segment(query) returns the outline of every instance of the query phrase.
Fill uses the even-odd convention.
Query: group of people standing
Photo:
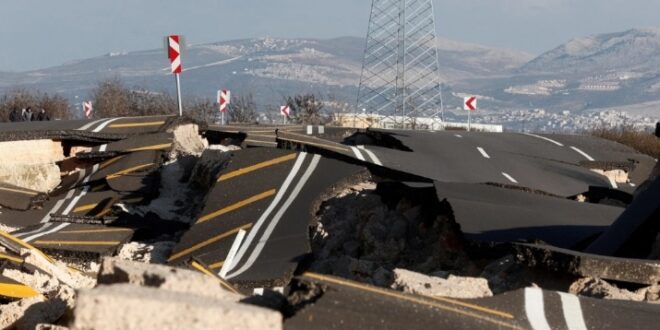
[[[33,112],[31,106],[26,108],[22,109],[20,113],[16,108],[13,108],[9,115],[9,119],[11,122],[32,121],[49,121],[50,118],[43,108],[35,115]]]

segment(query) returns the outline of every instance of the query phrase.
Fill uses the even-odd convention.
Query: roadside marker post
[[[290,111],[290,107],[287,105],[280,107],[280,113],[283,117],[283,124],[286,124],[287,118],[289,117]]]
[[[468,125],[467,132],[471,131],[471,112],[477,110],[477,98],[476,96],[473,96],[469,97],[465,97],[464,100],[464,105],[463,109],[467,111],[468,111]]]
[[[228,107],[231,102],[231,92],[228,90],[218,90],[217,97],[218,102],[219,106],[219,110],[221,113],[221,124],[225,126],[225,111],[226,113]]]
[[[83,111],[87,119],[91,119],[92,118],[93,106],[91,101],[82,101]]]
[[[179,35],[171,35],[167,37],[168,45],[168,57],[171,63],[171,72],[175,75],[177,92],[177,97],[179,113],[179,116],[182,116],[183,112],[182,107],[181,93],[180,82],[180,73],[182,72],[181,55],[180,39],[181,39]]]

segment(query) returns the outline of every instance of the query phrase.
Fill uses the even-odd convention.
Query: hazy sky
[[[1,0],[0,19],[0,71],[21,71],[57,65],[73,60],[96,56],[115,51],[132,51],[163,47],[162,37],[173,33],[185,35],[189,43],[204,43],[251,37],[309,37],[366,36],[371,0],[87,0]],[[635,27],[660,26],[660,1],[656,0],[434,0],[439,34],[457,40],[528,51],[537,54],[550,49],[574,37],[606,32],[620,31]]]

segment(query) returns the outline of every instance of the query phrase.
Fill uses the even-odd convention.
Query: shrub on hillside
[[[653,134],[649,132],[637,130],[629,126],[616,128],[600,128],[590,131],[591,135],[618,142],[631,147],[640,152],[651,156],[655,158],[660,158],[660,139]]]

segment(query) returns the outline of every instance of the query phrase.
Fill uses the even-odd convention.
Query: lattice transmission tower
[[[416,117],[425,117],[440,120],[442,115],[442,88],[440,80],[434,10],[432,0],[373,0],[357,101],[358,111],[390,117],[390,121],[402,127],[415,128]]]

